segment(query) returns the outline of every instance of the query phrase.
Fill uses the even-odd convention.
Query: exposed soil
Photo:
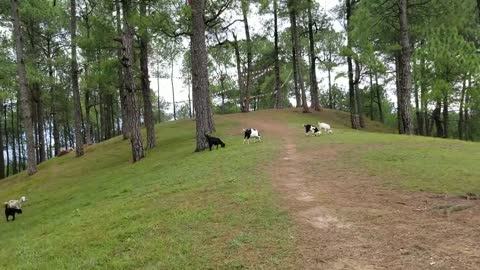
[[[242,123],[247,127],[255,127],[272,137],[280,138],[283,145],[281,155],[271,170],[273,184],[282,197],[282,205],[296,222],[296,263],[299,269],[474,269],[480,269],[480,200],[467,200],[457,197],[391,189],[382,184],[381,176],[373,176],[351,164],[346,164],[341,155],[350,148],[344,145],[326,144],[320,148],[315,147],[309,151],[298,151],[296,142],[303,138],[303,131],[291,130],[284,124],[271,120],[261,119],[258,115],[254,117],[246,116]]]

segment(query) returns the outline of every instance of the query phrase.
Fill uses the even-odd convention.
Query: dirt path
[[[349,150],[347,146],[330,144],[307,151],[298,151],[296,141],[303,139],[301,131],[291,130],[281,123],[248,117],[243,124],[263,130],[270,136],[274,135],[282,140],[283,150],[271,173],[274,185],[283,198],[282,203],[296,222],[297,228],[297,260],[298,269],[467,269],[480,269],[480,201],[469,201],[424,193],[415,193],[388,189],[381,184],[381,179],[369,175],[348,164],[342,164],[341,153]],[[466,206],[464,210],[452,212],[441,208],[447,205],[459,205],[461,209]]]

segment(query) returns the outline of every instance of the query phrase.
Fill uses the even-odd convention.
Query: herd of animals
[[[5,214],[7,222],[9,222],[11,216],[12,218],[11,222],[15,220],[15,214],[22,214],[22,203],[26,202],[26,197],[22,196],[19,200],[10,200],[4,203],[5,205]],[[318,136],[322,134],[322,131],[327,134],[333,134],[333,130],[329,124],[318,122],[318,127],[310,124],[304,124],[303,126],[305,129],[305,136]],[[258,129],[252,128],[243,129],[244,134],[244,138],[243,143],[249,144],[251,139],[255,141],[261,141],[262,137]],[[209,146],[210,152],[213,146],[225,148],[225,144],[220,138],[214,137],[208,134],[204,134],[207,139]]]
[[[304,124],[303,126],[305,129],[305,135],[307,136],[311,135],[316,136],[320,136],[322,133],[322,131],[327,134],[333,134],[333,130],[330,125],[326,123],[318,122],[318,127],[310,124]],[[248,129],[243,129],[244,133],[244,138],[243,143],[247,142],[249,144],[251,138],[255,141],[261,141],[262,137],[258,129],[252,128],[246,128]],[[215,145],[217,149],[220,145],[223,149],[226,145],[220,138],[214,137],[206,133],[205,134],[209,147],[210,152]]]

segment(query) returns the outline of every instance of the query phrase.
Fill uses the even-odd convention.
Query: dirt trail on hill
[[[246,127],[256,127],[266,135],[266,139],[273,137],[281,139],[283,148],[278,159],[270,170],[274,187],[280,194],[282,206],[296,222],[296,269],[480,269],[480,202],[425,193],[393,190],[382,185],[381,178],[369,176],[366,172],[348,164],[342,164],[341,154],[350,149],[345,145],[326,144],[307,151],[297,150],[297,141],[304,139],[301,127],[297,130],[289,130],[286,124],[258,116],[245,116],[241,123]],[[459,206],[453,210],[444,206]]]

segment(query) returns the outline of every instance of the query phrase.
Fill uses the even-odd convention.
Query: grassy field
[[[269,136],[268,130],[263,132],[267,139],[260,143],[243,146],[238,121],[244,114],[217,117],[218,132],[227,144],[227,148],[194,154],[194,121],[181,121],[157,126],[158,148],[147,153],[147,158],[136,164],[130,164],[129,142],[116,138],[88,148],[84,157],[76,158],[71,154],[42,163],[36,175],[28,178],[21,174],[0,182],[0,201],[25,195],[29,200],[24,208],[24,213],[13,223],[0,222],[2,245],[0,252],[0,269],[240,269],[245,268],[268,269],[294,269],[294,247],[295,227],[287,214],[279,208],[279,196],[273,192],[269,177],[263,168],[270,166],[281,149],[278,136]],[[349,130],[347,114],[327,110],[319,114],[303,114],[286,110],[281,112],[263,111],[248,116],[287,124],[298,137],[298,149],[320,149],[326,144],[342,146],[340,159],[347,166],[353,166],[384,179],[386,184],[415,191],[421,190],[443,193],[480,192],[480,174],[476,167],[480,162],[480,144],[440,139],[400,136],[376,122],[367,122],[370,132]],[[305,138],[302,123],[316,124],[318,120],[332,124],[336,134],[314,138]]]
[[[146,159],[136,164],[129,164],[129,144],[117,138],[88,148],[85,156],[77,160],[72,154],[46,162],[40,166],[38,174],[30,178],[21,175],[0,182],[0,198],[5,199],[26,195],[29,200],[24,208],[24,213],[13,223],[0,222],[2,245],[0,252],[0,269],[159,269],[258,268],[290,268],[292,259],[291,224],[286,214],[279,209],[276,196],[272,192],[269,180],[259,168],[260,164],[268,164],[278,150],[274,140],[243,147],[240,137],[223,136],[228,147],[210,152],[194,153],[193,121],[183,121],[157,126],[159,148],[149,152]],[[218,121],[220,134],[236,123],[231,121]],[[253,147],[256,154],[247,159],[243,158]]]

